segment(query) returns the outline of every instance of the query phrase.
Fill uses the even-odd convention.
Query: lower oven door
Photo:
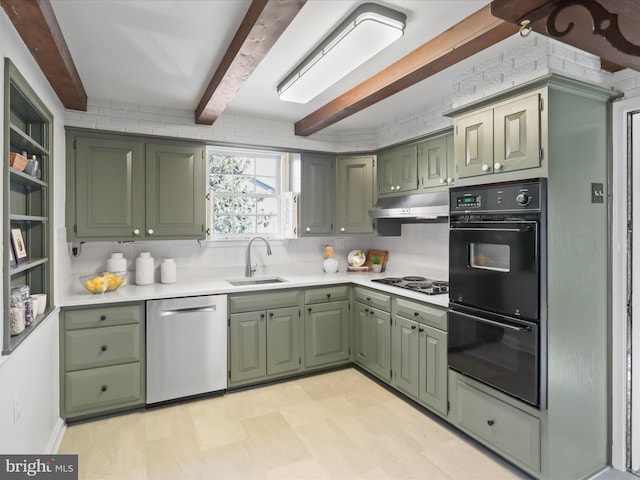
[[[448,342],[448,362],[450,367],[464,374],[533,405],[540,406],[540,345],[538,324],[517,319],[508,319],[498,316],[463,312],[449,309],[448,318],[449,325]]]
[[[449,257],[449,289],[451,302],[512,317],[516,317],[535,321],[539,320],[540,288],[540,244],[538,223],[534,221],[510,222],[494,222],[485,221],[471,223],[451,222]]]

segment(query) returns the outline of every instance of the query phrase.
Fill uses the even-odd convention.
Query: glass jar
[[[22,297],[22,293],[19,287],[15,287],[11,289],[10,296],[10,308],[9,312],[10,320],[10,335],[16,335],[23,332],[26,326],[25,317],[24,302]]]

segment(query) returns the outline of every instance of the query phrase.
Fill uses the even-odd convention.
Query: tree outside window
[[[282,156],[275,153],[207,148],[209,170],[208,177],[209,191],[212,201],[212,231],[214,239],[229,238],[244,238],[259,234],[268,237],[281,236],[280,215],[281,171]]]

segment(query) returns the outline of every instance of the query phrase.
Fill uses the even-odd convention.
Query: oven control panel
[[[540,212],[544,203],[546,192],[546,179],[541,179],[485,185],[473,187],[458,187],[450,189],[450,213],[474,213],[526,211],[533,212]]]

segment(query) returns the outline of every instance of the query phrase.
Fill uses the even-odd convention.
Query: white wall
[[[59,417],[58,320],[57,311],[41,324],[11,355],[0,357],[0,453],[48,453],[56,451],[63,425]],[[64,192],[64,109],[4,12],[0,13],[0,54],[12,61],[54,115],[54,166],[53,179],[56,192]],[[64,225],[64,196],[57,198],[53,206],[54,226]],[[21,406],[21,418],[17,423],[13,423],[14,400],[17,396]],[[0,117],[0,137],[3,137],[4,126]],[[4,109],[4,98],[0,98],[0,109]],[[0,311],[4,309],[0,297]],[[4,70],[0,74],[4,83]]]

